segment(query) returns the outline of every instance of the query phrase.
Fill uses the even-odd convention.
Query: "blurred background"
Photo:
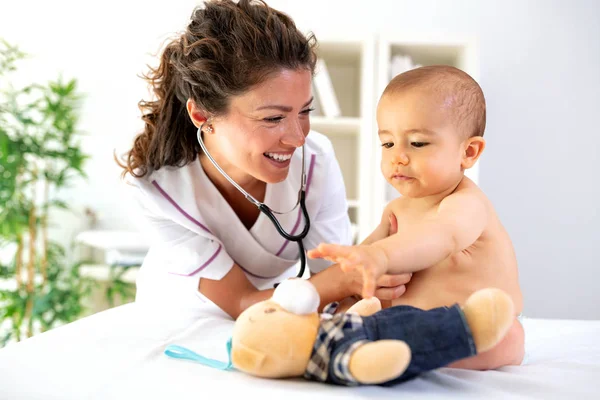
[[[311,127],[332,137],[347,184],[351,216],[359,239],[373,227],[389,194],[378,174],[374,113],[378,97],[391,75],[424,64],[452,64],[470,73],[481,84],[487,100],[487,147],[477,168],[470,172],[493,202],[516,247],[527,316],[541,318],[600,319],[600,218],[598,212],[600,201],[600,126],[600,2],[593,0],[561,1],[391,0],[354,1],[350,0],[269,0],[268,4],[289,14],[303,32],[314,32],[321,44],[318,51],[322,64],[314,87],[319,106]],[[37,169],[49,166],[61,157],[71,174],[67,185],[54,175],[39,178],[51,184],[50,196],[58,207],[44,208],[43,185],[33,194],[40,207],[37,241],[56,242],[64,251],[64,261],[56,261],[57,268],[76,266],[79,280],[66,280],[78,288],[62,292],[66,299],[76,297],[81,310],[75,306],[63,321],[131,300],[134,292],[135,266],[144,253],[145,243],[132,219],[113,154],[125,151],[142,127],[137,103],[150,95],[140,75],[157,62],[156,57],[165,41],[183,30],[197,1],[109,0],[95,4],[65,0],[14,2],[3,0],[0,6],[0,38],[27,54],[11,73],[0,74],[0,86],[7,93],[32,84],[46,85],[45,91],[74,106],[61,114],[50,103],[36,112],[76,122],[75,134],[62,141],[64,153],[38,153]],[[20,307],[39,317],[33,330],[50,328],[49,313],[60,323],[61,315],[52,304],[64,304],[58,288],[41,303],[28,304],[26,289],[19,295],[14,284],[16,241],[10,246],[11,225],[6,217],[3,221],[3,300],[1,316],[14,324],[26,317],[15,311]],[[50,277],[27,283],[28,230],[22,230],[22,284],[32,290]],[[19,225],[30,227],[30,207]],[[9,126],[14,115],[0,121]],[[8,164],[8,147],[1,148]],[[0,206],[6,215],[9,203]]]

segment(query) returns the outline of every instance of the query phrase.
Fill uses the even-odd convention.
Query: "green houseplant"
[[[0,280],[4,283],[0,289],[0,347],[12,340],[16,341],[61,324],[73,321],[84,312],[80,302],[91,290],[91,281],[80,277],[78,264],[70,265],[66,249],[48,238],[49,212],[56,207],[67,209],[68,205],[59,199],[58,194],[76,178],[86,176],[82,168],[88,156],[82,152],[79,142],[82,133],[77,130],[78,110],[81,99],[77,91],[76,80],[64,81],[60,78],[45,85],[31,84],[17,89],[10,84],[9,77],[15,70],[17,62],[25,56],[19,49],[0,39],[0,255]]]

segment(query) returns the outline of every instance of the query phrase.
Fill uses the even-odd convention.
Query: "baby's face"
[[[415,197],[422,197],[434,195],[444,192],[458,183],[463,175],[461,167],[463,136],[458,130],[447,108],[449,103],[419,89],[412,89],[403,93],[387,95],[380,100],[377,110],[377,119],[382,151],[381,170],[386,179],[402,196]]]

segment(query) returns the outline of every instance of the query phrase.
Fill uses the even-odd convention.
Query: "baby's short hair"
[[[407,71],[394,77],[387,86],[382,96],[398,94],[408,89],[421,88],[432,91],[432,95],[438,95],[445,101],[451,99],[448,107],[458,126],[465,132],[467,137],[483,136],[486,123],[486,105],[482,89],[472,77],[458,68],[444,65],[434,65],[421,67]]]

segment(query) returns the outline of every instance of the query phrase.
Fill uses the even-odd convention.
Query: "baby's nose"
[[[391,160],[392,165],[402,164],[405,165],[409,162],[408,156],[404,153],[400,153],[393,156]]]

